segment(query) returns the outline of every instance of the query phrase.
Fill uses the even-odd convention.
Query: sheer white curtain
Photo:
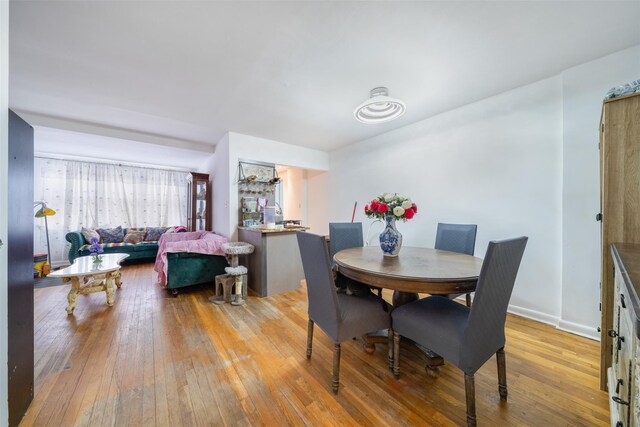
[[[45,200],[48,206],[56,211],[56,215],[48,218],[53,265],[67,261],[68,245],[65,239],[66,232],[78,230],[83,226],[91,228],[102,227],[144,227],[186,225],[187,199],[187,172],[76,161],[41,158],[36,157],[35,162],[35,200]],[[43,219],[35,219],[34,240],[34,251],[46,253],[46,237]]]

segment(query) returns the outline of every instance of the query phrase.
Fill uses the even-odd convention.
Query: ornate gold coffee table
[[[120,262],[129,256],[128,254],[102,254],[102,262],[95,264],[92,256],[77,257],[72,265],[57,271],[52,272],[47,276],[61,278],[63,282],[71,282],[71,288],[68,294],[68,305],[66,310],[69,315],[72,314],[76,304],[76,299],[78,294],[84,295],[92,293],[104,291],[107,297],[107,305],[111,307],[114,303],[114,283],[117,288],[121,288]]]

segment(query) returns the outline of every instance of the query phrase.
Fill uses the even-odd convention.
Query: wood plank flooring
[[[152,264],[123,267],[123,288],[117,291],[115,305],[107,308],[104,293],[79,296],[74,316],[65,313],[67,286],[35,289],[35,397],[21,426],[95,426],[342,425],[415,425],[444,426],[465,424],[464,378],[462,372],[448,363],[435,380],[425,373],[422,356],[408,347],[402,347],[400,380],[395,380],[387,367],[386,347],[379,347],[373,355],[365,354],[358,339],[342,345],[341,388],[337,397],[331,391],[332,343],[318,327],[315,332],[313,358],[305,359],[307,317],[305,289],[269,298],[250,297],[245,307],[216,306],[206,301],[213,293],[212,287],[194,287],[175,298],[156,285]],[[495,356],[476,375],[477,413],[480,426],[551,426],[608,425],[608,397],[598,389],[599,344],[511,314],[507,321],[507,344],[506,348],[509,401],[499,401]]]

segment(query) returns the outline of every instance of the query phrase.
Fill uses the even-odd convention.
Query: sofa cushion
[[[145,237],[145,231],[133,231],[132,229],[128,229],[126,234],[124,238],[124,243],[137,244],[143,241]]]
[[[100,235],[95,229],[82,227],[81,229],[81,233],[85,240],[90,243],[92,238],[97,238],[99,243],[101,241],[101,237]]]
[[[168,229],[168,227],[148,227],[147,230],[146,235],[144,240],[147,242],[155,242],[159,240],[161,235],[165,233]]]
[[[122,243],[124,239],[124,232],[121,226],[114,228],[100,228],[96,230],[100,234],[103,243]]]

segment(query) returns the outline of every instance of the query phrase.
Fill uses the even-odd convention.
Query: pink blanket
[[[175,233],[166,233],[161,236],[158,242],[159,247],[155,263],[154,269],[158,274],[158,281],[161,286],[165,287],[167,278],[167,253],[187,252],[214,255],[218,255],[225,256],[221,249],[222,244],[227,242],[227,238],[218,235],[212,232],[206,231],[199,231],[197,232]]]

